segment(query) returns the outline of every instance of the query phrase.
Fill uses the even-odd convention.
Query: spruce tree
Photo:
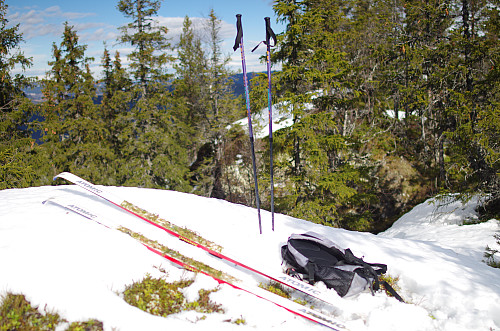
[[[234,145],[241,142],[234,138],[238,133],[227,129],[244,113],[243,106],[243,99],[235,97],[233,91],[233,83],[229,76],[234,74],[228,67],[230,56],[222,53],[221,20],[212,8],[209,14],[204,30],[208,32],[206,37],[207,71],[208,75],[207,84],[209,95],[206,119],[208,124],[207,143],[212,147],[214,154],[210,173],[213,180],[209,193],[210,197],[229,199],[233,201],[238,201],[234,193],[233,187],[237,186],[238,176],[232,168],[237,157],[234,151]],[[250,201],[255,201],[254,197]]]
[[[225,158],[225,149],[227,128],[237,117],[236,113],[241,106],[233,95],[229,78],[230,72],[227,68],[228,57],[223,55],[221,49],[220,20],[212,9],[204,25],[197,29],[193,28],[191,20],[185,17],[183,32],[177,46],[178,52],[177,61],[174,67],[176,71],[176,79],[173,86],[174,90],[173,95],[177,107],[184,110],[187,122],[193,130],[191,134],[191,157],[190,178],[194,193],[206,196],[221,198],[232,198],[229,176],[225,171],[229,169],[230,157]]]
[[[33,111],[31,102],[23,95],[22,88],[29,86],[31,80],[22,74],[11,74],[12,70],[19,66],[24,70],[31,66],[32,61],[17,49],[23,41],[22,35],[18,32],[19,24],[8,28],[8,20],[6,19],[7,7],[3,0],[0,0],[0,189],[29,186],[33,184],[36,175],[31,157],[32,152],[35,147],[35,142],[30,138],[31,132],[28,128],[30,117]]]
[[[284,179],[287,194],[281,194],[277,191],[277,210],[284,209],[293,215],[326,225],[339,226],[355,229],[367,229],[372,216],[360,209],[356,218],[340,211],[347,205],[352,212],[356,210],[356,204],[363,205],[371,196],[359,188],[367,178],[368,169],[353,162],[357,157],[350,147],[357,144],[354,133],[359,121],[358,117],[361,92],[356,84],[354,63],[349,60],[349,49],[343,42],[348,36],[350,20],[353,16],[348,7],[337,1],[286,1],[276,1],[275,10],[281,19],[288,24],[273,61],[282,61],[283,68],[281,73],[276,74],[278,93],[281,97],[282,107],[293,116],[293,126],[286,130],[281,130],[275,134],[276,153],[284,155],[276,161],[276,172],[284,172],[289,179]]]
[[[120,0],[117,7],[125,16],[131,18],[132,22],[121,28],[122,34],[119,41],[132,45],[135,49],[128,57],[131,62],[129,68],[134,78],[130,106],[131,110],[123,114],[120,118],[123,128],[119,136],[121,146],[118,162],[118,182],[128,185],[184,190],[188,189],[187,175],[188,171],[187,148],[187,129],[182,111],[172,106],[171,96],[169,90],[169,76],[166,72],[165,66],[173,59],[166,52],[170,47],[166,36],[167,28],[158,26],[152,19],[160,7],[160,1],[134,0]]]
[[[450,159],[446,164],[447,189],[467,194],[479,193],[487,197],[486,213],[493,215],[500,214],[498,207],[500,199],[500,176],[498,160],[500,153],[500,147],[498,143],[500,116],[498,98],[499,93],[498,74],[498,39],[500,30],[498,1],[483,0],[479,1],[462,0],[455,3],[457,24],[451,29],[449,49],[453,55],[448,60],[446,82],[451,91],[445,109],[445,113],[451,124],[446,127],[445,133],[449,141],[448,152]]]
[[[110,163],[113,157],[109,144],[109,132],[95,102],[96,94],[96,83],[92,76],[89,66],[93,59],[85,56],[86,45],[79,44],[79,38],[73,26],[65,22],[63,36],[59,45],[53,42],[53,60],[48,63],[51,67],[46,76],[42,81],[44,100],[39,106],[40,112],[44,119],[43,124],[44,131],[42,148],[51,167],[45,180],[50,180],[50,176],[63,171],[73,172],[95,182],[106,183],[112,178],[113,168]]]
[[[129,125],[127,118],[132,98],[132,83],[127,72],[122,66],[120,55],[118,51],[115,52],[114,61],[110,56],[109,51],[105,48],[102,59],[103,75],[102,83],[103,93],[100,109],[101,115],[106,126],[109,131],[108,140],[114,158],[112,164],[116,174],[111,180],[117,184],[124,184],[120,181],[119,170],[122,161],[120,158],[121,152],[124,146],[128,141],[127,137],[122,136],[126,132]]]
[[[131,62],[130,69],[140,88],[141,96],[146,98],[154,84],[148,83],[156,83],[160,80],[165,80],[164,66],[171,60],[166,51],[170,49],[170,45],[166,37],[168,30],[166,27],[158,26],[153,20],[161,6],[161,0],[120,0],[116,8],[126,17],[133,21],[120,28],[121,34],[119,41],[122,43],[129,44],[135,48],[128,56]]]

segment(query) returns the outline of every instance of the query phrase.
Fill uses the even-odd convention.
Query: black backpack
[[[328,288],[332,288],[342,297],[346,297],[354,295],[370,288],[372,294],[380,288],[379,276],[387,271],[386,264],[368,263],[353,255],[350,249],[344,249],[339,247],[327,238],[313,232],[308,232],[304,234],[292,234],[288,239],[287,244],[281,247],[281,254],[284,261],[289,267],[286,272],[291,275],[307,281],[311,284],[320,281],[324,282]],[[385,282],[383,282],[384,288],[400,301],[404,300]]]

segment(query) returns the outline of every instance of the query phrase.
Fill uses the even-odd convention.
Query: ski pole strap
[[[235,43],[233,47],[234,52],[235,51],[240,47],[241,41],[243,37],[243,32],[241,20],[241,14],[237,14],[236,16],[237,20],[236,24],[237,30],[237,34],[235,39]]]
[[[252,49],[252,53],[253,52],[263,43],[268,46],[272,47],[276,46],[277,42],[277,40],[276,36],[271,27],[270,22],[270,17],[265,17],[266,31],[266,39],[263,41],[259,42],[259,44]],[[271,37],[273,39],[273,43],[271,46],[270,41]]]
[[[266,39],[265,44],[270,46],[272,47],[276,46],[277,42],[276,36],[275,34],[271,28],[270,21],[270,17],[265,17],[266,31]],[[273,40],[273,45],[270,44],[270,39],[272,38]]]

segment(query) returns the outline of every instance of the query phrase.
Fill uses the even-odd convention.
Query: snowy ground
[[[460,225],[463,221],[475,218],[474,201],[464,206],[456,201],[439,207],[437,202],[421,204],[405,215],[390,229],[378,235],[329,228],[281,215],[276,215],[276,231],[271,233],[270,214],[263,211],[263,235],[258,234],[256,211],[248,207],[182,193],[147,189],[108,187],[110,191],[179,225],[194,229],[204,236],[224,246],[225,252],[244,261],[258,261],[261,267],[281,271],[280,247],[292,233],[314,231],[327,236],[369,262],[386,263],[391,276],[400,278],[400,294],[410,303],[404,304],[380,292],[373,296],[367,292],[348,299],[341,298],[331,291],[336,304],[335,308],[314,301],[315,306],[343,321],[352,330],[500,330],[500,269],[491,268],[482,262],[485,246],[496,247],[493,234],[500,229],[496,220],[474,225]],[[192,278],[193,274],[178,268],[148,250],[127,235],[107,228],[52,204],[41,204],[49,197],[71,198],[81,206],[85,206],[107,219],[119,223],[197,259],[206,261],[254,284],[265,280],[242,271],[234,272],[235,268],[175,239],[75,186],[62,186],[4,190],[0,192],[0,295],[8,292],[23,293],[32,304],[44,309],[57,311],[68,321],[95,319],[103,321],[106,330],[218,330],[328,330],[322,326],[305,320],[247,293],[225,286],[211,295],[211,299],[223,305],[225,314],[211,314],[201,321],[202,313],[185,312],[165,318],[155,317],[127,304],[119,295],[126,285],[143,278],[148,273],[161,277],[159,266],[167,270],[169,279]],[[213,279],[197,275],[194,284],[185,291],[189,300],[195,300],[199,288],[211,289],[219,286]],[[241,317],[245,318],[246,326],[229,323]]]

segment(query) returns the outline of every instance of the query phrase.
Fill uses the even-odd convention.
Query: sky
[[[127,64],[126,56],[131,50],[130,45],[117,43],[119,32],[118,28],[127,24],[130,20],[115,8],[119,0],[85,0],[81,1],[43,0],[5,0],[8,6],[7,17],[10,26],[20,23],[19,30],[23,35],[24,41],[20,47],[25,56],[33,58],[33,66],[23,73],[28,76],[43,77],[50,68],[48,62],[52,60],[52,46],[54,42],[59,46],[66,21],[76,29],[80,43],[88,46],[85,56],[95,58],[91,68],[98,79],[101,74],[100,64],[105,44],[113,56],[117,49],[122,56],[122,63]],[[230,69],[241,72],[241,53],[232,49],[236,33],[236,14],[242,14],[247,71],[265,71],[267,66],[258,59],[265,54],[265,46],[261,46],[253,54],[251,50],[265,38],[265,24],[264,17],[271,17],[271,25],[276,34],[284,31],[284,25],[276,22],[276,16],[272,8],[273,0],[192,0],[176,1],[164,0],[156,18],[161,24],[169,29],[167,36],[173,46],[177,42],[182,29],[182,25],[185,15],[189,16],[195,26],[202,26],[202,22],[213,8],[221,23],[220,33],[223,40],[222,48],[225,55],[231,56]],[[21,68],[16,68],[14,72],[19,73]]]

